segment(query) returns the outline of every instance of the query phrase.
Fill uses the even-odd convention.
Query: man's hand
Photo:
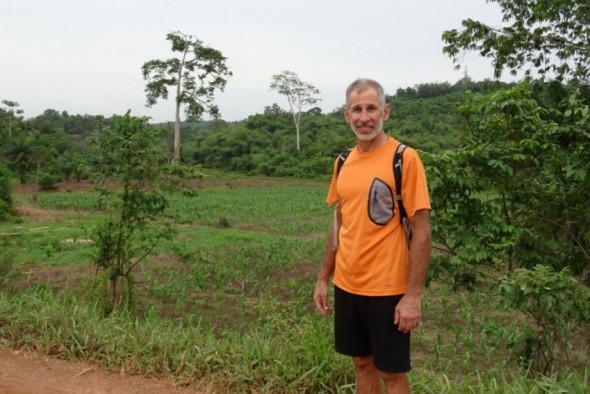
[[[398,330],[404,333],[408,333],[419,325],[421,321],[421,302],[424,285],[429,263],[431,244],[431,240],[429,210],[418,210],[413,216],[408,217],[412,230],[412,236],[411,245],[409,253],[409,264],[408,281],[405,295],[401,298],[394,312],[394,324],[398,325]]]
[[[331,309],[329,305],[328,294],[328,286],[327,282],[320,280],[316,281],[316,285],[313,297],[316,309],[323,315],[328,315],[331,313]]]
[[[395,308],[394,317],[394,324],[398,326],[398,330],[404,333],[408,333],[419,325],[421,321],[421,297],[408,295],[406,293],[400,300]]]

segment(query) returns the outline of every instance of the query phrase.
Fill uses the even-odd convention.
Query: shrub
[[[11,177],[10,173],[6,167],[0,165],[0,220],[6,220],[12,213],[13,205],[12,192],[11,181]]]
[[[571,347],[570,338],[574,327],[582,327],[590,321],[590,290],[573,277],[567,268],[559,272],[552,271],[548,266],[538,265],[533,269],[518,269],[505,275],[499,282],[498,289],[503,298],[503,305],[511,309],[518,309],[532,319],[535,324],[525,328],[515,337],[511,345],[511,349],[522,366],[533,371],[546,374],[556,367],[558,368],[566,365],[568,358],[568,351]]]
[[[48,173],[44,173],[40,175],[38,182],[41,191],[48,191],[53,190],[57,187],[54,185],[58,182],[58,178],[54,175]]]

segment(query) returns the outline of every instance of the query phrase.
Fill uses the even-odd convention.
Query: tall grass
[[[255,187],[218,187],[199,190],[192,194],[170,194],[170,213],[177,223],[175,239],[160,245],[156,255],[138,271],[138,310],[106,315],[104,306],[97,296],[101,278],[87,274],[54,292],[55,282],[42,275],[11,282],[0,294],[0,342],[6,346],[31,349],[65,359],[93,361],[108,370],[168,378],[179,384],[215,393],[354,393],[354,373],[350,360],[333,352],[332,321],[313,312],[311,297],[331,215],[323,201],[327,185],[307,183]],[[409,374],[416,393],[541,393],[564,392],[583,393],[589,382],[587,341],[580,340],[581,348],[570,369],[557,376],[531,378],[511,359],[508,347],[523,317],[498,311],[496,295],[486,286],[473,293],[455,292],[443,283],[435,283],[427,290],[424,305],[424,323],[413,334],[413,371]],[[41,193],[39,200],[46,209],[67,211],[51,218],[27,217],[16,223],[0,223],[0,233],[11,233],[4,245],[18,252],[11,254],[11,266],[26,266],[29,272],[51,271],[51,266],[70,267],[88,267],[93,245],[85,243],[63,244],[64,237],[85,237],[101,216],[93,204],[96,196],[91,193]],[[49,231],[27,234],[28,228],[62,228],[65,222],[71,230]],[[67,200],[77,207],[75,214],[62,203]],[[46,245],[58,245],[49,256]]]

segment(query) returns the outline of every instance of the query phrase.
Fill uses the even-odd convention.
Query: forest
[[[355,144],[353,136],[343,119],[342,111],[336,108],[332,113],[322,114],[320,108],[310,108],[302,118],[301,149],[297,152],[295,142],[295,127],[290,113],[275,103],[266,107],[262,114],[254,114],[241,121],[227,122],[222,120],[202,121],[195,123],[183,122],[181,126],[182,151],[182,166],[195,166],[252,175],[287,176],[302,178],[314,178],[330,175],[333,161],[337,154]],[[0,121],[3,126],[0,145],[5,166],[22,182],[38,182],[41,189],[50,189],[58,182],[87,180],[91,178],[92,156],[92,137],[113,124],[113,119],[102,116],[71,114],[64,110],[48,109],[36,117],[25,119],[19,115],[20,108],[8,106],[9,100],[0,108]],[[391,135],[420,150],[438,152],[458,147],[466,119],[456,110],[468,93],[490,92],[511,86],[504,83],[491,81],[475,82],[466,77],[456,83],[429,83],[401,89],[386,98],[393,112],[385,128]],[[171,124],[149,124],[161,138],[162,146],[170,151],[172,147]]]

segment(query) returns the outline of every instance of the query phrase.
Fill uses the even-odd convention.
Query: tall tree
[[[300,123],[302,111],[304,107],[314,105],[320,101],[320,99],[313,97],[321,92],[311,84],[300,80],[296,73],[289,71],[284,71],[279,74],[273,75],[270,89],[286,96],[290,107],[296,129],[297,139],[297,150],[300,150]]]
[[[511,25],[497,29],[480,22],[468,19],[462,21],[462,28],[445,31],[442,37],[446,45],[442,51],[449,55],[457,64],[463,51],[477,51],[480,55],[493,59],[495,77],[499,77],[504,69],[508,69],[513,75],[524,67],[528,67],[525,71],[527,76],[534,70],[541,75],[552,73],[558,79],[569,78],[585,80],[590,76],[590,39],[590,2],[586,0],[487,0],[500,4],[504,21]]]
[[[176,87],[175,99],[176,101],[175,112],[174,150],[172,163],[177,164],[180,159],[180,109],[184,104],[186,118],[190,121],[199,121],[203,113],[208,113],[215,118],[219,117],[219,109],[214,103],[214,93],[218,88],[221,92],[225,87],[227,78],[233,75],[226,65],[226,59],[220,51],[204,45],[202,41],[191,35],[184,34],[180,32],[167,33],[166,39],[172,43],[172,51],[179,53],[179,57],[172,58],[165,60],[151,60],[145,63],[142,67],[143,76],[147,83],[145,90],[147,95],[147,107],[153,106],[159,98],[168,99],[168,87]]]
[[[22,119],[22,114],[25,112],[17,107],[21,106],[18,102],[14,101],[6,100],[2,100],[1,104],[7,108],[0,107],[0,120],[2,120],[1,125],[5,124],[9,137],[13,136],[12,135],[13,129],[13,125]]]

